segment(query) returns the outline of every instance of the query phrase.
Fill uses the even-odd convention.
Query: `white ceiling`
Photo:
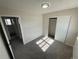
[[[2,7],[6,8],[19,10],[31,13],[41,13],[41,14],[55,11],[66,9],[77,7],[78,1],[76,0],[48,0],[51,4],[49,8],[45,9],[42,9],[41,6],[40,6],[43,1],[44,0],[0,0],[0,7]]]

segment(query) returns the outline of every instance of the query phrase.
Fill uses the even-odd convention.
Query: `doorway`
[[[49,25],[48,32],[48,36],[54,39],[55,37],[55,32],[56,28],[57,18],[49,18]]]
[[[23,44],[23,42],[21,30],[19,22],[19,18],[17,17],[12,17],[2,16],[1,19],[2,17],[1,22],[2,28],[6,37],[6,40],[11,52],[14,59],[15,59],[14,51],[18,45],[16,44],[20,43]]]

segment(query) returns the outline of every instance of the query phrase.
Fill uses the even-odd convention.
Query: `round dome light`
[[[49,7],[49,3],[45,2],[46,3],[42,3],[41,6],[43,8],[48,8]]]

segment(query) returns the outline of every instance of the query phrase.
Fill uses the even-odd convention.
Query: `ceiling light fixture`
[[[45,2],[41,4],[41,7],[44,8],[48,8],[49,7],[49,3],[47,2]]]

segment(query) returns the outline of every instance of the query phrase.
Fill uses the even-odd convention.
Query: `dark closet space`
[[[57,18],[49,18],[49,25],[48,32],[48,36],[54,39],[55,37],[55,32],[56,28]]]

